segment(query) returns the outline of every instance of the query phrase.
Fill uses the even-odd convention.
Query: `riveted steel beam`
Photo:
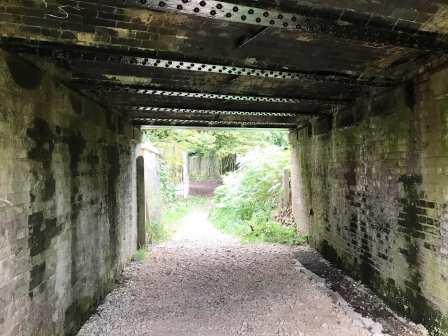
[[[202,120],[182,120],[170,118],[133,118],[133,124],[137,126],[153,125],[158,126],[168,126],[201,127],[212,127],[235,128],[285,128],[283,129],[292,128],[297,128],[297,123],[278,122],[280,123],[264,122],[234,121],[226,121],[218,120],[220,121],[210,120],[206,121]]]
[[[124,108],[137,112],[154,113],[173,113],[199,115],[224,115],[247,116],[270,117],[270,116],[291,117],[296,117],[301,114],[282,112],[258,112],[240,111],[218,110],[189,109],[181,108],[175,108],[153,107],[133,106],[129,106]]]
[[[224,122],[250,122],[254,123],[285,124],[296,124],[300,121],[309,118],[306,116],[289,113],[256,113],[236,111],[225,111],[203,110],[184,109],[162,108],[145,108],[136,107],[129,110],[129,114],[132,119],[148,118],[153,119],[193,120],[195,121]]]
[[[369,78],[361,75],[356,76],[345,74],[329,72],[309,72],[274,70],[266,69],[204,63],[136,56],[122,55],[112,54],[99,51],[94,51],[85,49],[81,51],[77,50],[71,50],[58,49],[50,51],[52,59],[63,61],[69,64],[75,62],[117,64],[138,66],[148,68],[155,68],[173,70],[191,71],[207,73],[221,74],[235,76],[245,76],[270,79],[283,80],[294,80],[320,82],[324,83],[333,82],[348,85],[359,86],[388,87],[393,85],[394,81],[390,79],[378,78]]]
[[[254,7],[219,1],[207,0],[127,0],[124,4],[160,11],[165,11],[198,16],[212,19],[284,29],[291,29],[310,34],[328,34],[339,38],[359,40],[369,42],[435,51],[448,51],[448,44],[446,35],[442,34],[418,30],[416,22],[366,13],[361,13],[341,8],[326,8],[308,5],[297,5],[293,13],[280,10]]]
[[[389,87],[395,85],[396,81],[390,78],[374,77],[368,77],[362,74],[355,75],[337,72],[321,71],[303,71],[297,70],[289,71],[247,67],[197,62],[192,62],[184,60],[175,60],[152,57],[144,57],[139,54],[125,55],[116,51],[112,53],[103,49],[85,47],[69,48],[68,46],[60,44],[55,44],[23,45],[14,43],[4,45],[8,50],[19,53],[36,55],[47,58],[51,61],[62,62],[65,64],[73,64],[80,63],[104,65],[128,65],[151,69],[160,69],[189,71],[227,75],[237,78],[241,76],[280,80],[287,80],[310,81],[320,83],[326,83],[331,82],[354,86],[381,87]],[[140,75],[144,76],[144,70],[142,70]]]
[[[98,90],[107,93],[125,92],[133,94],[173,97],[187,98],[204,99],[216,100],[237,101],[245,102],[264,103],[298,104],[304,104],[311,105],[309,104],[326,105],[343,105],[347,104],[347,101],[341,100],[327,100],[323,98],[317,98],[313,99],[305,98],[292,98],[278,97],[256,96],[235,95],[210,93],[192,92],[170,91],[166,90],[148,89],[137,88],[122,86],[113,86],[115,87],[101,88]],[[92,89],[93,92],[96,89]]]

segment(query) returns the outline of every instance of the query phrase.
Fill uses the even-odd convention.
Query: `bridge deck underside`
[[[300,2],[287,0],[246,0],[233,3],[201,0],[154,0],[58,1],[18,0],[0,5],[0,37],[3,48],[27,57],[39,57],[59,65],[66,70],[64,80],[69,86],[94,99],[109,109],[126,113],[135,125],[157,125],[217,127],[295,128],[305,124],[311,118],[328,115],[353,103],[357,98],[390,88],[411,79],[416,74],[442,62],[448,49],[447,5],[440,1],[352,1],[333,0]]]

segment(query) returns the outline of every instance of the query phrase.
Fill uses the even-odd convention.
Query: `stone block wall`
[[[448,335],[448,69],[420,78],[401,87],[363,99],[354,108],[337,113],[334,117],[314,121],[309,127],[299,130],[297,134],[303,201],[301,205],[303,220],[308,222],[311,242],[330,260],[336,263],[379,293],[395,309],[404,313],[416,322],[422,323],[431,329],[432,335]]]
[[[110,289],[124,264],[136,249],[135,168],[135,142],[133,138],[133,129],[124,117],[109,112],[55,80],[55,68],[41,64],[37,66],[16,56],[0,52],[0,335],[72,335],[100,300]]]

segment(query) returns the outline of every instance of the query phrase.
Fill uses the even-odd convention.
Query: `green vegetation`
[[[282,172],[289,167],[289,153],[278,146],[268,146],[263,148],[258,147],[247,153],[242,159],[238,170],[224,177],[224,184],[216,190],[211,218],[217,227],[223,231],[240,237],[247,241],[262,241],[292,245],[306,242],[306,238],[298,236],[295,228],[282,226],[272,218],[280,202],[282,187]]]
[[[145,138],[163,151],[163,148],[169,148],[174,145],[190,153],[206,155],[210,153],[214,154],[219,158],[223,158],[231,154],[243,154],[254,148],[255,146],[268,145],[272,144],[284,148],[288,148],[287,133],[279,130],[273,131],[248,130],[232,131],[219,130],[211,131],[202,130],[182,129],[172,130],[174,129],[155,129],[153,130],[147,130],[145,134]]]
[[[162,213],[162,218],[160,223],[150,222],[152,223],[147,223],[147,230],[151,243],[161,243],[171,238],[177,231],[180,220],[188,214],[193,209],[205,205],[208,199],[201,197],[189,197],[184,199],[184,198],[175,199],[170,203],[165,203],[164,209]]]
[[[175,184],[171,178],[170,175],[170,170],[167,164],[163,161],[161,161],[160,164],[159,174],[160,180],[160,188],[161,196],[163,204],[171,204],[176,201],[176,188]]]
[[[191,208],[198,205],[204,199],[193,198],[176,200],[174,185],[181,182],[183,156],[186,151],[190,155],[213,157],[217,160],[224,160],[232,156],[243,156],[238,170],[225,176],[223,185],[217,189],[211,216],[212,221],[224,232],[239,236],[245,241],[263,241],[286,244],[298,244],[304,242],[305,238],[297,236],[295,228],[282,225],[275,220],[274,216],[278,210],[282,188],[282,177],[284,169],[289,168],[289,158],[287,133],[283,131],[267,131],[241,130],[237,131],[221,130],[210,131],[186,129],[155,129],[146,131],[145,138],[161,150],[164,161],[161,171],[161,184],[164,207],[162,223],[150,223],[149,230],[152,242],[159,242],[169,239],[176,231],[176,225],[182,217],[186,215]]]
[[[138,250],[137,251],[133,256],[132,259],[133,261],[137,261],[142,262],[146,257],[148,253],[148,250],[146,248],[142,248]]]

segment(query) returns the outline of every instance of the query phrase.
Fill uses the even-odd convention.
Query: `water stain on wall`
[[[39,68],[32,64],[20,58],[16,55],[7,55],[6,61],[8,68],[14,81],[22,88],[30,90],[37,89],[40,85],[42,81],[42,72]]]

